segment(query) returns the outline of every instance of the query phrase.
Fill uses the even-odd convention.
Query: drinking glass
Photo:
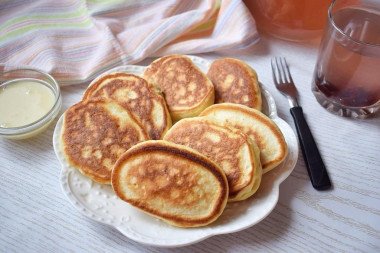
[[[321,42],[312,84],[312,90],[318,102],[329,111],[337,115],[355,118],[365,118],[374,114],[380,107],[380,1],[376,0],[335,0],[331,4],[328,10],[328,21]]]

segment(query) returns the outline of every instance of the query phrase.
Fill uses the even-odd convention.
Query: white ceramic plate
[[[298,143],[295,135],[290,126],[277,115],[276,106],[273,98],[266,88],[261,84],[263,103],[263,112],[269,116],[280,128],[288,145],[288,154],[285,160],[277,167],[263,176],[260,188],[254,196],[242,202],[229,203],[223,213],[217,221],[205,227],[188,229],[174,227],[156,218],[142,212],[116,197],[111,186],[99,184],[85,177],[77,170],[69,165],[65,159],[60,149],[60,136],[62,125],[62,116],[58,121],[54,132],[53,141],[55,152],[62,165],[60,181],[62,189],[69,200],[79,211],[93,220],[113,226],[130,239],[145,244],[162,247],[175,247],[189,245],[203,240],[212,236],[240,231],[256,224],[269,215],[278,202],[280,184],[288,177],[294,168],[298,157]],[[133,65],[126,65],[106,72],[123,72],[141,75],[146,67]],[[193,56],[189,56],[202,71],[207,71],[209,64],[205,59]]]

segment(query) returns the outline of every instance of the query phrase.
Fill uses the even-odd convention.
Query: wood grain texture
[[[142,245],[130,240],[113,228],[96,222],[79,213],[68,201],[62,192],[59,183],[60,165],[53,151],[52,138],[55,122],[42,134],[31,139],[20,141],[0,139],[0,252],[238,252],[380,252],[380,113],[368,120],[354,120],[343,118],[330,114],[317,103],[310,90],[310,85],[318,48],[316,44],[302,45],[265,38],[252,48],[229,56],[248,62],[257,71],[260,81],[270,90],[276,101],[279,115],[295,129],[286,99],[274,89],[270,68],[270,57],[275,56],[286,56],[295,82],[300,94],[300,103],[304,110],[305,116],[316,141],[333,183],[333,189],[321,192],[314,190],[309,180],[301,153],[294,171],[281,185],[279,202],[270,215],[257,225],[240,232],[212,237],[196,244],[180,248],[166,249]],[[79,100],[86,86],[63,87],[63,107],[61,113]],[[215,54],[200,55],[210,60],[226,56]]]

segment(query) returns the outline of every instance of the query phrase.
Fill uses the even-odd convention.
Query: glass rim
[[[330,23],[333,27],[336,30],[342,35],[355,42],[364,46],[375,47],[380,47],[380,44],[375,44],[362,41],[354,38],[347,34],[341,29],[336,25],[332,16],[332,10],[335,4],[338,0],[333,0],[330,5],[328,9],[328,18]]]

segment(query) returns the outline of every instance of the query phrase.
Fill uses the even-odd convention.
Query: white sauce
[[[0,88],[0,127],[6,128],[23,126],[34,122],[40,119],[49,112],[54,105],[55,101],[55,96],[53,92],[50,88],[39,82],[31,80],[18,80],[8,84]]]

